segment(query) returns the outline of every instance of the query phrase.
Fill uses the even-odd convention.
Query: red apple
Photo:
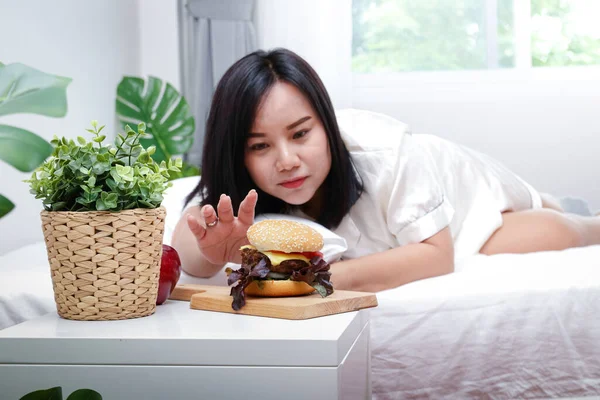
[[[177,251],[171,246],[163,244],[162,247],[162,252],[160,273],[158,293],[156,305],[162,305],[168,298],[177,284],[181,274],[181,262]]]

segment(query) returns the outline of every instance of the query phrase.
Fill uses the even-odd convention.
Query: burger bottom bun
[[[262,280],[260,287],[257,281],[253,281],[245,288],[245,293],[252,296],[265,297],[284,297],[306,295],[311,293],[316,290],[311,286],[304,282],[287,280]]]

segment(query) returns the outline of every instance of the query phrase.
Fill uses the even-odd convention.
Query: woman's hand
[[[187,215],[187,224],[194,235],[199,249],[208,262],[215,264],[223,264],[240,259],[239,248],[248,243],[246,235],[248,229],[254,222],[254,214],[258,196],[256,190],[251,190],[241,203],[238,212],[238,216],[234,216],[231,200],[229,196],[222,194],[219,201],[216,212],[211,205],[202,206],[201,213],[204,220],[204,226],[192,215]]]

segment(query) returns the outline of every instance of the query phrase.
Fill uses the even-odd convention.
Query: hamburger
[[[250,244],[240,248],[242,260],[241,268],[235,271],[227,267],[228,285],[237,284],[231,288],[230,294],[233,298],[232,307],[236,311],[242,308],[245,304],[246,295],[268,297],[282,297],[306,295],[317,291],[323,298],[333,293],[333,287],[330,281],[330,266],[323,259],[323,255],[320,251],[323,247],[323,238],[321,234],[305,224],[287,220],[265,220],[254,224],[247,230],[247,237]]]

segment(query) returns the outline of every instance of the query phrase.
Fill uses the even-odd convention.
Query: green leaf
[[[118,196],[116,193],[112,193],[102,192],[101,197],[99,201],[107,208],[105,209],[113,209],[117,207],[117,204]]]
[[[316,282],[311,283],[311,286],[317,290],[317,291],[321,296],[322,297],[326,297],[327,295],[327,289],[321,284],[315,281]]]
[[[199,168],[193,165],[183,162],[182,163],[180,158],[176,159],[176,164],[180,170],[179,172],[169,171],[169,180],[173,180],[185,177],[188,177],[200,175],[201,172]],[[181,164],[181,166],[178,165]]]
[[[4,216],[10,212],[15,206],[12,202],[2,195],[0,193],[0,218]]]
[[[130,166],[126,166],[116,165],[116,170],[118,174],[123,180],[128,181],[132,181],[133,179],[133,170]]]
[[[126,77],[122,79],[117,89],[116,112],[122,127],[126,129],[127,124],[134,123],[146,123],[146,138],[140,139],[141,144],[146,148],[151,145],[156,146],[156,151],[152,157],[158,162],[169,159],[174,155],[186,153],[190,148],[193,142],[193,136],[195,129],[195,122],[190,108],[185,98],[170,84],[151,76],[146,80],[136,77]],[[164,93],[160,94],[164,85],[165,87]]]
[[[145,198],[149,197],[150,192],[148,188],[144,186],[140,186],[139,188],[141,193]]]
[[[89,389],[80,389],[75,391],[70,395],[68,396],[66,400],[102,400],[102,396],[97,392],[93,390]]]
[[[108,178],[107,180],[106,178],[106,183],[109,188],[113,191],[117,190],[117,187],[118,185],[116,181],[112,179]],[[112,171],[111,172],[112,174]]]
[[[139,158],[138,156],[138,160],[140,163],[144,163],[144,164],[149,162],[151,158],[150,157],[147,152],[140,154]]]
[[[37,167],[52,153],[53,149],[52,145],[37,135],[27,130],[11,126],[0,124],[0,159],[8,163],[20,171],[25,172],[33,171]]]
[[[141,206],[142,205],[146,207],[144,208],[155,208],[157,205],[144,200],[140,200],[139,202]]]
[[[103,200],[99,198],[96,202],[96,210],[101,211],[107,210],[108,208],[105,204]]]
[[[109,170],[110,167],[108,162],[97,162],[92,165],[92,170],[96,175],[100,175],[108,170]]]
[[[19,399],[21,400],[62,400],[62,387],[54,387],[49,389],[43,390],[39,390],[29,393]]]
[[[84,138],[80,136],[79,137],[78,135],[77,140],[79,143],[79,144],[83,146],[84,145],[87,143],[85,139],[86,138]]]
[[[55,117],[64,117],[67,112],[67,106],[66,89],[72,80],[69,78],[48,74],[20,63],[5,65],[0,71],[0,115],[4,115],[20,113],[29,113]]]
[[[67,205],[68,204],[64,201],[60,201],[60,202],[53,203],[51,207],[52,209],[52,211],[60,211],[65,209]]]

